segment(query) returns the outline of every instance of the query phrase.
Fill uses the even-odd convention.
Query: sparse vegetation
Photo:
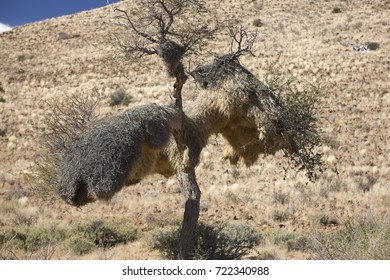
[[[194,259],[223,260],[242,259],[254,246],[258,245],[261,240],[261,235],[248,225],[238,222],[229,222],[229,223],[214,227],[200,223],[197,229],[197,238],[195,243],[195,247],[193,255]],[[178,255],[178,240],[180,232],[180,226],[173,226],[171,227],[155,230],[152,235],[151,247],[160,251],[164,258],[171,259],[176,259]]]
[[[320,217],[319,221],[322,226],[338,226],[340,223],[340,221],[335,217],[327,215],[324,215]]]
[[[68,148],[70,144],[81,136],[96,117],[96,110],[99,104],[101,98],[99,94],[75,94],[67,96],[62,102],[54,101],[49,103],[50,110],[44,120],[46,127],[45,132],[41,135],[40,144],[42,147],[41,155],[32,168],[32,173],[28,176],[36,193],[44,197],[52,197],[57,188],[58,184],[57,176],[59,163],[63,152]]]
[[[390,229],[388,219],[383,220],[371,216],[350,221],[345,226],[333,231],[315,231],[310,235],[309,242],[310,249],[315,259],[330,260],[359,260],[363,259],[386,260],[390,259]]]
[[[361,178],[360,179],[358,183],[358,189],[365,193],[371,191],[376,182],[377,182],[378,178],[377,176],[369,175],[368,176]]]
[[[114,246],[120,243],[125,243],[133,241],[138,237],[138,232],[133,226],[131,222],[124,219],[120,219],[109,222],[106,222],[100,219],[90,219],[90,220],[79,222],[72,228],[71,233],[71,247],[74,251],[79,250],[77,244],[79,239],[84,248],[82,251],[77,253],[84,253],[85,249],[91,244],[98,247],[106,248]]]
[[[375,42],[367,42],[366,45],[369,50],[374,51],[378,49],[379,49],[380,45],[379,43]]]
[[[279,230],[275,232],[275,236],[273,237],[273,241],[275,245],[284,246],[286,247],[288,251],[302,251],[304,252],[308,250],[308,237],[304,234]]]
[[[125,244],[133,241],[138,238],[138,230],[133,227],[132,223],[124,219],[118,219],[110,222],[106,222],[100,219],[90,219],[83,222],[79,222],[73,226],[67,229],[56,226],[57,225],[41,226],[28,224],[24,225],[19,225],[10,229],[4,230],[0,235],[0,259],[18,258],[21,256],[28,256],[35,259],[50,259],[56,250],[68,250],[77,255],[82,255],[90,252],[98,248],[105,249],[120,244]]]
[[[278,204],[284,205],[288,203],[290,198],[290,196],[288,192],[282,190],[282,189],[278,189],[273,191],[273,201],[276,203],[280,203]]]
[[[7,128],[2,126],[0,126],[0,137],[2,137],[6,135],[7,133]]]
[[[277,209],[273,211],[272,215],[272,219],[275,221],[279,222],[283,222],[287,221],[290,217],[290,213],[287,210],[283,209]]]
[[[133,98],[132,96],[127,93],[124,89],[120,88],[121,89],[117,89],[114,93],[110,95],[109,105],[112,106],[116,106],[121,105],[125,106],[129,105]]]
[[[256,27],[262,27],[263,25],[263,23],[261,19],[257,19],[253,20],[253,25]]]
[[[274,252],[267,250],[263,250],[258,252],[257,253],[252,259],[259,260],[278,260],[278,256]]]
[[[335,7],[332,9],[332,13],[336,14],[341,13],[342,13],[342,12],[341,8],[337,7]]]
[[[19,255],[29,258],[38,259],[50,259],[54,253],[58,245],[65,237],[65,232],[55,226],[44,227],[40,226],[18,226],[4,232],[1,237],[1,242],[0,259],[17,259]],[[21,249],[22,253],[18,254]]]

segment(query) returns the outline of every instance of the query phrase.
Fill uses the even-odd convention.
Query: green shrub
[[[81,234],[77,234],[69,237],[65,242],[65,247],[69,249],[74,253],[78,255],[82,255],[91,252],[94,248],[95,250],[96,246],[94,242],[89,238]]]
[[[220,226],[214,227],[200,223],[197,228],[197,233],[194,251],[194,259],[221,260],[227,260],[240,259],[246,255],[249,251],[251,249],[259,243],[261,239],[261,235],[248,225],[235,221],[224,224]],[[160,251],[164,258],[171,259],[177,259],[178,253],[178,243],[180,232],[180,226],[170,226],[170,227],[159,229],[152,233],[152,247]]]
[[[0,137],[5,136],[7,133],[7,128],[5,126],[1,125],[0,128]]]
[[[29,230],[25,240],[25,244],[26,250],[31,251],[36,251],[43,246],[48,244],[53,241],[52,237],[48,231],[47,229],[40,227],[30,227]]]
[[[340,223],[336,217],[332,217],[328,215],[322,215],[319,220],[321,225],[326,226],[336,226],[340,224]]]
[[[253,19],[253,24],[255,27],[259,27],[263,26],[263,23],[261,19],[255,19],[254,21]]]
[[[67,241],[66,244],[74,253],[82,255],[92,250],[97,247],[107,248],[122,243],[126,244],[127,242],[134,241],[138,236],[138,232],[129,221],[122,219],[110,222],[106,222],[101,219],[89,219],[89,220],[77,223],[70,231],[70,236]]]
[[[276,209],[278,210],[274,210],[272,214],[272,219],[275,221],[279,222],[283,222],[287,221],[290,217],[290,213],[286,210],[280,210]]]
[[[37,226],[20,226],[9,230],[5,232],[3,238],[2,243],[8,243],[12,247],[16,249],[21,249],[30,252],[35,252],[46,246],[51,246],[58,243],[65,238],[65,234],[63,230],[58,228],[54,226],[47,227]]]
[[[335,7],[331,10],[333,11],[331,12],[336,14],[337,13],[341,13],[342,11],[339,7]]]
[[[310,248],[309,243],[309,239],[308,234],[294,231],[289,231],[285,229],[268,229],[264,234],[266,239],[271,243],[279,247],[287,249],[288,252],[293,251],[298,251],[307,252]]]
[[[169,227],[160,228],[152,232],[151,239],[151,248],[159,250],[163,258],[172,260],[177,259],[179,253],[178,248],[178,243],[180,235],[180,225],[167,226]]]
[[[380,44],[376,42],[367,42],[366,44],[368,49],[372,51],[379,49]]]
[[[122,105],[126,106],[132,101],[133,97],[127,93],[124,89],[118,89],[110,96],[109,105],[112,106]]]

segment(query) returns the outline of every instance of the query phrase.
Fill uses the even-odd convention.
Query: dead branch
[[[229,54],[232,60],[233,60],[246,53],[250,53],[253,57],[254,55],[251,50],[256,40],[257,36],[257,31],[249,31],[245,30],[241,25],[241,27],[237,29],[231,28],[229,30],[229,36],[231,39],[230,50]],[[234,46],[238,49],[234,51]]]

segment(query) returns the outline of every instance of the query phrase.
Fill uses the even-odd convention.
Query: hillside
[[[339,175],[327,171],[317,183],[307,185],[303,174],[288,172],[285,179],[283,168],[285,162],[281,155],[263,157],[251,168],[231,166],[220,157],[222,140],[218,137],[212,137],[202,155],[202,161],[197,170],[198,181],[202,191],[201,221],[215,223],[237,220],[247,223],[264,232],[281,227],[287,231],[292,232],[324,227],[323,217],[338,220],[337,225],[342,225],[349,220],[369,215],[384,218],[389,214],[390,196],[390,132],[389,122],[390,102],[390,1],[316,1],[298,0],[285,2],[273,0],[257,1],[207,1],[210,8],[215,9],[219,17],[233,20],[249,29],[258,29],[258,38],[253,50],[254,56],[242,57],[241,62],[261,80],[264,76],[267,66],[274,63],[277,68],[293,76],[326,86],[326,93],[321,99],[320,121],[324,132],[324,157],[330,168],[337,167]],[[173,81],[164,73],[162,64],[154,57],[146,58],[142,67],[127,63],[112,46],[110,36],[118,30],[111,6],[48,20],[19,27],[0,35],[0,98],[0,224],[5,228],[16,227],[15,217],[22,215],[29,217],[37,224],[47,224],[53,220],[65,226],[94,215],[104,218],[126,217],[145,233],[181,217],[183,211],[182,198],[175,180],[153,175],[135,186],[126,188],[109,203],[98,202],[77,210],[60,201],[43,201],[32,190],[29,182],[24,175],[29,173],[34,162],[39,159],[41,147],[37,145],[40,133],[46,128],[43,121],[49,109],[48,102],[59,101],[74,93],[99,93],[104,97],[100,115],[112,114],[125,110],[125,106],[109,107],[108,98],[118,89],[123,89],[133,97],[129,107],[152,102],[163,104],[170,102],[169,94]],[[158,254],[139,242],[122,246],[121,251],[113,251],[111,258],[159,258]],[[303,252],[289,252],[275,245],[265,244],[280,258],[306,258]],[[228,51],[229,45],[222,36],[206,47],[217,53]],[[355,51],[350,42],[358,45],[370,42],[379,43],[379,48],[372,51]],[[183,90],[186,101],[190,101],[196,94],[196,88],[190,80]],[[101,258],[94,253],[83,258]],[[57,258],[76,258],[72,255],[61,256]]]

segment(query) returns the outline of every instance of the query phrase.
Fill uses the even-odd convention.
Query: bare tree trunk
[[[195,242],[195,235],[199,214],[200,199],[201,193],[197,183],[195,174],[195,170],[196,169],[192,168],[188,171],[182,170],[178,170],[177,177],[186,200],[185,205],[184,219],[183,219],[179,242],[179,259],[192,259]]]
[[[185,148],[190,149],[193,147],[183,142],[184,128],[183,122],[181,128],[179,131],[174,132],[174,136],[182,159],[179,169],[176,174],[182,191],[185,197],[185,209],[179,241],[179,259],[191,259],[193,256],[195,241],[195,233],[199,216],[199,209],[201,192],[196,180],[195,167],[191,161],[184,154]],[[187,79],[182,62],[178,61],[173,65],[169,65],[170,69],[174,69],[176,80],[174,87],[175,108],[182,114],[182,122],[185,117],[183,112],[182,95],[182,88]]]

